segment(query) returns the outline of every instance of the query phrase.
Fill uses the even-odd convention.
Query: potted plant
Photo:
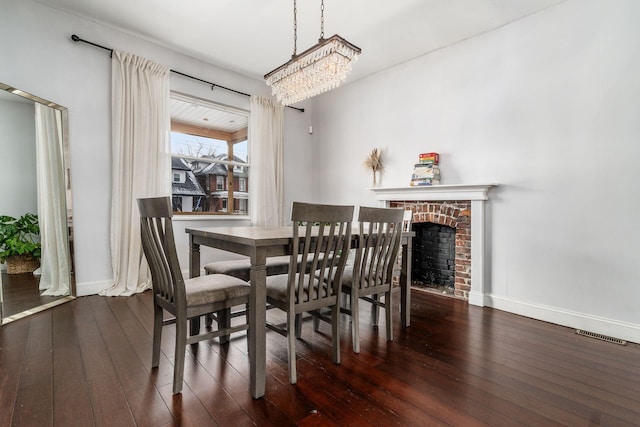
[[[41,254],[41,245],[39,241],[39,227],[37,214],[27,213],[18,219],[8,216],[0,216],[0,262],[7,264],[7,274],[15,274],[32,272],[39,267],[39,261]]]

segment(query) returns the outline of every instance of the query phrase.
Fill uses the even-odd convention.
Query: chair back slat
[[[163,251],[158,249],[161,248],[163,236],[159,231],[157,222],[152,218],[141,217],[141,233],[143,250],[151,271],[154,293],[159,295],[169,302],[173,302],[173,295],[171,283],[171,275]]]
[[[154,295],[171,305],[175,305],[178,310],[186,309],[186,303],[184,285],[184,281],[180,267],[176,250],[172,222],[172,211],[171,202],[168,197],[138,199],[138,204],[141,220],[141,230],[143,250],[151,271]]]
[[[339,293],[343,272],[351,242],[351,228],[354,206],[344,206],[309,204],[294,202],[292,211],[293,231],[294,240],[289,272],[289,296],[296,304],[313,302],[329,298],[336,298]],[[303,262],[297,263],[298,259],[311,260],[311,269],[307,269],[307,263]],[[303,243],[300,236],[304,236]]]
[[[359,243],[354,264],[354,282],[360,289],[389,286],[402,237],[404,213],[402,209],[394,209],[361,207],[358,216],[360,227]]]

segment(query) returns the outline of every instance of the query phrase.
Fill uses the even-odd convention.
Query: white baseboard
[[[76,296],[85,296],[90,295],[97,294],[104,289],[105,289],[113,284],[113,280],[108,280],[104,281],[95,282],[77,283],[76,286]]]
[[[548,306],[527,303],[500,296],[490,295],[485,295],[484,300],[485,306],[544,321],[573,328],[592,332],[636,343],[640,343],[640,325],[615,320]]]

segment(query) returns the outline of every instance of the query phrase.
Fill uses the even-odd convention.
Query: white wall
[[[491,193],[488,212],[491,249],[489,290],[492,306],[553,322],[640,342],[640,263],[638,213],[640,206],[640,101],[640,2],[633,0],[570,0],[525,19],[379,73],[317,98],[314,102],[313,159],[320,166],[314,173],[314,193],[318,201],[378,205],[370,191],[371,175],[361,164],[373,147],[383,147],[386,168],[381,186],[408,186],[413,163],[420,152],[440,152],[443,184],[494,183],[501,185]],[[364,55],[375,54],[362,46]]]
[[[74,230],[77,286],[79,295],[95,292],[109,285],[112,278],[109,241],[110,195],[111,182],[110,111],[111,66],[108,53],[85,44],[76,44],[70,40],[71,33],[105,46],[134,53],[167,65],[172,69],[240,91],[257,95],[269,95],[268,89],[263,81],[249,78],[211,65],[133,36],[76,16],[59,11],[28,0],[1,0],[0,5],[0,42],[2,53],[0,65],[0,81],[69,108],[69,127],[74,215]],[[289,161],[293,155],[298,160],[287,167],[286,176],[298,176],[308,169],[310,154],[309,135],[299,130],[305,129],[310,112],[302,113],[289,109],[286,114],[285,156]],[[172,74],[170,87],[174,90],[240,108],[249,110],[249,98],[218,89],[211,91],[207,85]],[[287,184],[285,199],[292,200],[302,194],[310,193],[311,177],[303,177]],[[177,233],[184,240],[177,243],[181,247],[186,248],[186,235]],[[212,25],[224,17],[212,17]]]

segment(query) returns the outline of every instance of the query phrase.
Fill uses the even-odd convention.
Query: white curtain
[[[70,286],[69,250],[66,202],[66,187],[63,162],[62,112],[35,102],[36,151],[38,213],[42,250],[39,289],[44,290],[43,295],[57,296],[69,294]]]
[[[253,225],[272,227],[282,225],[283,199],[283,126],[284,106],[264,97],[251,96],[251,111],[249,132],[250,148],[251,177],[249,183],[251,198],[250,208]]]
[[[140,197],[170,196],[170,156],[168,148],[170,124],[168,105],[169,101],[169,68],[151,61],[128,53],[113,50],[112,60],[112,169],[111,252],[114,284],[99,294],[107,296],[126,296],[141,292],[151,287],[151,277],[143,256],[140,234],[140,223],[137,201]]]

